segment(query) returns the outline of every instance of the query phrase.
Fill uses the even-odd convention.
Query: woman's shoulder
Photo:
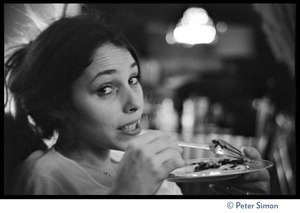
[[[14,188],[13,194],[77,194],[75,183],[76,178],[80,177],[81,179],[86,176],[80,171],[80,167],[73,162],[69,159],[65,157],[54,149],[52,149],[45,151],[36,151],[26,158],[20,166]]]
[[[58,152],[53,148],[52,148],[46,151],[38,150],[29,155],[22,164],[20,169],[23,173],[27,173],[27,176],[35,177],[40,176],[52,176],[58,173],[62,173],[66,171],[66,169],[76,165],[72,165],[72,163],[68,158],[64,157]]]

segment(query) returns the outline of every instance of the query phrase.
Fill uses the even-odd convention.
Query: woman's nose
[[[131,90],[128,90],[128,91],[124,98],[125,98],[124,107],[123,109],[124,113],[133,113],[139,110],[141,106],[141,99],[139,95],[135,92]]]

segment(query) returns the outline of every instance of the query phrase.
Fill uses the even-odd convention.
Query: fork
[[[178,145],[182,147],[197,148],[208,150],[216,154],[221,155],[237,158],[244,158],[244,157],[239,149],[238,149],[229,143],[223,140],[219,139],[215,139],[208,143],[204,143],[190,142],[177,141]]]

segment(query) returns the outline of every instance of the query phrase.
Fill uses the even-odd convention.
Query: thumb
[[[241,148],[241,151],[244,156],[250,159],[254,160],[258,160],[262,159],[261,156],[261,155],[257,149],[253,147],[245,147],[245,146]]]

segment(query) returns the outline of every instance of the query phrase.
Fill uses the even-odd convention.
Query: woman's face
[[[91,65],[85,71],[72,85],[72,105],[75,110],[71,110],[68,116],[69,123],[72,131],[74,131],[81,145],[103,148],[125,150],[130,139],[141,132],[141,128],[139,122],[144,108],[143,93],[139,80],[139,71],[136,63],[134,59],[127,49],[118,47],[108,42],[96,50]]]

